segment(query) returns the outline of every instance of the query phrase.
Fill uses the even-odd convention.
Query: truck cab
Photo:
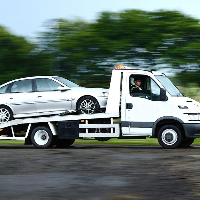
[[[165,74],[151,71],[134,69],[121,66],[124,68],[118,68],[113,71],[110,89],[114,86],[118,85],[121,89],[121,131],[122,137],[141,136],[158,138],[159,143],[166,148],[175,148],[175,147],[187,145],[193,142],[195,137],[200,137],[200,120],[199,116],[200,110],[200,104],[191,98],[185,97],[173,83],[168,78]],[[133,92],[132,88],[134,85],[134,80],[139,78],[141,82],[140,89],[138,92]],[[113,96],[112,102],[118,98]],[[116,81],[120,79],[120,83]],[[106,104],[109,105],[110,101]]]

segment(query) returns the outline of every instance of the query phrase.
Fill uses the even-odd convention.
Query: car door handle
[[[41,98],[43,96],[38,96],[38,98]]]
[[[9,98],[12,99],[14,98]]]
[[[126,109],[132,109],[133,108],[133,104],[131,103],[126,103]]]

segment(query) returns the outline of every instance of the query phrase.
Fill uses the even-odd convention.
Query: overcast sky
[[[43,31],[44,24],[47,20],[61,18],[65,19],[69,19],[80,18],[84,20],[89,21],[95,20],[100,12],[104,11],[108,11],[117,12],[129,9],[139,9],[147,11],[152,11],[161,9],[170,10],[177,10],[183,13],[199,19],[200,19],[200,0],[98,0],[100,1],[92,0],[0,0],[0,25],[5,27],[12,33],[16,35],[20,35],[25,37],[29,39],[36,37],[38,33]]]

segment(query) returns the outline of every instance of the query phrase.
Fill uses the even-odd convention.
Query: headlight
[[[190,120],[195,121],[199,120],[199,115],[197,114],[188,114],[188,115],[190,119]]]
[[[108,96],[108,92],[102,92],[101,91],[100,96],[107,97]]]

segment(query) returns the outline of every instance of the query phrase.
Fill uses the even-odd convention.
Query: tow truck
[[[111,138],[128,139],[145,139],[146,137],[157,138],[160,145],[164,148],[169,148],[186,147],[192,144],[195,138],[200,137],[200,106],[199,102],[185,96],[179,90],[167,77],[165,74],[152,71],[136,69],[129,67],[118,65],[112,72],[110,84],[109,94],[105,113],[83,114],[78,114],[68,113],[64,115],[47,116],[16,119],[0,124],[0,139],[19,140],[25,140],[25,144],[32,144],[37,148],[47,148],[56,145],[62,147],[68,147],[74,143],[75,139],[83,139],[87,137],[91,137],[100,141],[105,141]],[[142,91],[133,94],[131,89],[134,84],[134,80],[139,76],[142,83]]]

